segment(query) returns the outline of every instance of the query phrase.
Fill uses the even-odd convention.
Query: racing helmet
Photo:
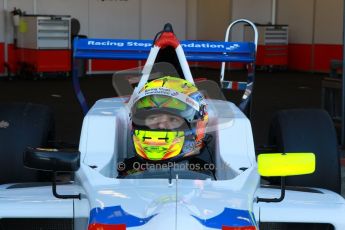
[[[206,127],[208,120],[208,116],[204,97],[194,84],[186,80],[176,77],[166,76],[146,83],[133,100],[133,105],[131,109],[132,129],[132,138],[136,154],[145,160],[154,161],[176,161],[199,153],[204,144],[203,141],[205,137]]]

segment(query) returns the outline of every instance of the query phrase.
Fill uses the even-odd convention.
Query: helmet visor
[[[132,109],[132,118],[134,124],[140,126],[144,126],[150,129],[163,129],[174,130],[179,128],[185,126],[186,121],[191,122],[197,117],[198,111],[189,105],[183,102],[178,99],[168,96],[160,95],[152,95],[145,97],[136,102]]]
[[[153,113],[155,114],[148,115],[145,119],[145,126],[149,128],[150,129],[160,129],[175,130],[182,127],[185,123],[185,121],[182,117],[167,113]]]
[[[133,123],[135,127],[141,127],[146,130],[184,130],[189,127],[185,118],[181,116],[180,111],[172,109],[160,109],[154,108],[156,109],[144,110],[140,110],[135,113],[132,118]]]

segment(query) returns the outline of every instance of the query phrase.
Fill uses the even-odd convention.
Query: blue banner
[[[102,54],[106,58],[112,58],[111,51],[119,51],[119,53],[114,54],[113,59],[130,59],[137,60],[146,58],[152,46],[152,40],[140,40],[110,39],[76,39],[74,42],[74,58],[102,58]],[[188,40],[184,41],[181,41],[181,45],[186,55],[188,60],[193,60],[202,59],[199,61],[222,61],[222,56],[225,60],[229,59],[229,55],[233,54],[244,55],[252,61],[255,54],[255,45],[251,42],[229,42],[207,41],[193,41]],[[93,57],[92,51],[101,51],[94,53]],[[204,55],[199,55],[196,53],[204,53]],[[240,59],[239,61],[243,61],[243,55]],[[108,53],[100,53],[105,50]]]

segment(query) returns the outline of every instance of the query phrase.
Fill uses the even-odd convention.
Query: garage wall
[[[315,71],[329,72],[329,64],[330,60],[335,59],[342,59],[343,55],[342,54],[342,43],[343,21],[343,0],[331,0],[333,1],[316,0],[315,22],[314,49],[314,60],[312,69],[317,70]]]
[[[70,15],[75,18],[78,19],[81,25],[80,32],[80,34],[89,34],[89,27],[88,29],[89,21],[89,16],[88,18],[89,10],[89,5],[88,1],[82,0],[61,0],[57,1],[47,0],[36,0],[37,2],[37,14],[41,14],[62,15]],[[102,16],[102,14],[99,15]]]
[[[24,11],[28,14],[33,14],[34,12],[34,0],[24,0],[26,1],[20,0],[7,0],[7,8],[6,16],[8,17],[7,20],[7,28],[8,34],[7,32],[6,37],[7,41],[13,41],[13,33],[12,20],[9,12],[13,10],[15,8],[13,7],[19,8],[23,11]]]
[[[271,4],[272,0],[259,0],[261,1],[253,0],[233,0],[232,3],[232,21],[244,18],[256,23],[262,24],[266,24],[271,22]],[[239,41],[243,40],[243,27],[239,25],[240,26],[235,26],[231,35],[231,39],[234,41]]]
[[[276,24],[289,24],[289,68],[295,70],[325,72],[329,72],[329,62],[333,59],[342,59],[342,42],[343,0],[337,0],[329,1],[327,0],[276,0],[277,5],[276,12]],[[232,19],[245,18],[249,19],[255,22],[265,24],[271,21],[272,4],[273,0],[263,0],[259,1],[253,0],[233,0],[232,15]],[[241,31],[235,31],[235,35],[239,40],[242,35]]]
[[[3,11],[4,17],[0,19],[3,23],[6,23],[5,27],[4,40],[8,41],[7,52],[8,56],[7,61],[9,65],[12,70],[14,69],[15,60],[16,56],[14,47],[13,43],[14,31],[12,25],[12,18],[10,14],[10,13],[14,8],[15,7],[19,8],[23,11],[24,11],[28,14],[33,14],[34,12],[34,0],[2,0],[2,1],[7,3],[7,10]],[[0,74],[4,73],[4,71],[1,71]]]
[[[0,0],[0,75],[4,72],[4,68],[5,50],[4,44],[5,38],[5,34],[4,17],[4,1],[2,0]]]
[[[225,32],[227,27],[230,22],[231,18],[231,0],[216,0],[218,1],[210,0],[199,0],[197,3],[197,39],[204,40],[224,40]]]
[[[109,1],[89,0],[86,5],[84,0],[37,0],[37,13],[42,14],[66,14],[76,18],[81,22],[81,33],[93,37],[103,38],[107,37],[112,38],[117,38],[150,39],[159,31],[166,22],[170,22],[174,25],[177,35],[184,39],[186,36],[186,0],[169,1],[169,0],[145,0],[140,1],[136,0],[119,1],[107,0]]]
[[[276,24],[288,24],[290,27],[290,34],[289,41],[292,43],[312,43],[314,39],[316,43],[338,44],[342,43],[343,0],[337,0],[330,1],[326,0],[287,0],[277,0],[276,19],[277,19]],[[232,20],[240,18],[245,18],[257,23],[266,24],[271,22],[272,0],[232,0]]]
[[[186,23],[187,5],[186,0],[173,0],[175,1],[167,0],[143,0],[141,3],[141,18],[140,22],[141,30],[141,39],[152,39],[154,35],[158,32],[162,30],[165,23],[169,22],[173,25],[174,31],[180,40],[186,39],[186,33],[187,21]]]
[[[270,23],[271,21],[271,4],[272,0],[259,0],[261,1],[253,0],[233,0],[232,14],[232,18],[233,20],[241,18],[245,18],[257,23],[264,24]]]
[[[187,20],[186,39],[191,40],[196,40],[197,38],[197,15],[198,17],[197,8],[198,0],[187,0],[187,16],[186,14]]]
[[[41,14],[70,15],[80,21],[81,27],[80,33],[89,37],[104,38],[113,38],[152,39],[156,33],[162,29],[163,25],[167,22],[171,22],[179,39],[186,39],[187,35],[187,27],[189,27],[188,36],[195,39],[196,35],[195,25],[190,24],[187,20],[187,6],[192,23],[196,23],[196,8],[197,0],[177,0],[175,1],[165,0],[73,0],[8,0],[7,12],[16,7],[30,14]],[[13,29],[12,22],[8,20],[7,25],[7,33],[0,32],[0,38],[6,36],[6,40],[10,43],[8,47],[10,55],[9,61],[14,70],[16,61],[14,60],[15,54],[13,43],[14,34]],[[93,70],[106,69],[114,65],[110,61],[108,64],[93,62],[97,64]],[[0,17],[0,23],[4,23],[4,17]],[[5,0],[0,0],[2,8]],[[0,39],[0,52],[3,46]],[[0,55],[2,61],[4,55]],[[1,68],[3,68],[3,64],[0,64]],[[0,73],[2,73],[3,69],[0,69]]]
[[[4,38],[5,30],[4,23],[5,23],[3,19],[4,19],[5,12],[4,11],[4,1],[2,0],[0,0],[0,43],[3,43],[4,42]]]
[[[302,1],[296,0],[291,0],[287,1],[278,1],[277,6],[277,24],[289,24],[289,56],[288,63],[290,69],[303,70],[310,71],[313,67],[313,49],[312,45],[314,40],[313,34],[314,36],[314,15],[315,9],[314,0],[306,0]]]
[[[185,40],[187,33],[187,5],[189,5],[190,15],[195,15],[196,8],[195,7],[197,0],[192,0],[187,2],[187,0],[178,0],[174,1],[164,0],[123,0],[121,1],[115,0],[32,0],[8,0],[8,11],[12,10],[14,6],[32,15],[34,11],[38,14],[53,14],[70,15],[78,19],[81,24],[81,33],[91,37],[135,38],[150,38],[167,22],[171,22],[176,29],[177,35]],[[7,34],[7,41],[13,41],[13,31],[11,22],[8,22],[7,26],[10,31]],[[0,22],[3,22],[3,18],[0,18]],[[191,35],[194,36],[192,29],[191,30]],[[4,0],[1,0],[2,5]]]
[[[304,1],[296,0],[291,0],[287,1],[278,1],[277,6],[277,24],[289,24],[289,43],[312,43],[313,39],[313,28],[314,6],[314,0],[302,0]]]
[[[343,0],[337,0],[330,1],[324,0],[306,0],[302,1],[296,0],[290,0],[288,1],[278,1],[277,18],[277,22],[287,24],[289,25],[289,68],[291,69],[307,71],[329,72],[329,64],[331,59],[342,59],[342,42]]]
[[[81,23],[81,34],[93,37],[132,38],[150,38],[159,30],[165,22],[169,21],[173,23],[176,33],[180,39],[223,40],[226,29],[230,22],[239,18],[246,18],[258,23],[265,24],[271,22],[272,0],[178,0],[174,1],[162,0],[29,0],[0,0],[0,75],[3,71],[4,40],[13,42],[13,32],[10,16],[7,20],[7,32],[5,33],[3,5],[7,2],[9,11],[16,7],[20,8],[30,14],[34,13],[43,14],[68,14],[78,19]],[[289,24],[289,69],[312,71],[329,71],[329,60],[342,57],[342,42],[343,0],[329,0],[277,0],[277,24]],[[234,29],[233,40],[242,40],[243,34],[240,28]],[[8,46],[10,60],[14,56],[13,45]]]
[[[315,43],[320,44],[342,44],[343,19],[343,0],[334,0],[330,1],[320,0],[316,0],[315,25]]]
[[[106,38],[138,38],[139,34],[139,23],[140,17],[139,10],[140,2],[136,0],[120,1],[95,1],[89,0],[89,37]]]

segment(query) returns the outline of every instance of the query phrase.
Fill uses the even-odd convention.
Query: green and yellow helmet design
[[[140,90],[133,103],[131,110],[131,115],[133,128],[132,137],[136,153],[141,157],[145,159],[154,161],[169,160],[176,160],[190,155],[197,154],[202,146],[202,141],[205,135],[205,129],[207,124],[208,118],[206,110],[206,104],[203,96],[198,90],[194,84],[183,79],[167,76],[149,82]],[[162,129],[157,128],[153,129],[147,126],[146,119],[153,114],[168,114],[173,117],[178,117],[184,120],[182,125],[170,129],[166,128]]]
[[[183,146],[184,140],[184,131],[160,131],[138,130],[134,130],[133,140],[136,152],[140,156],[145,159],[154,160],[164,160],[172,158],[177,156],[181,151]]]

